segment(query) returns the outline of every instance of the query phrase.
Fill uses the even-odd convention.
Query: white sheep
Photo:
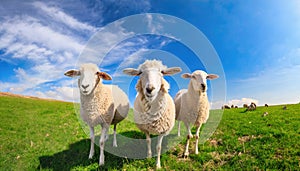
[[[151,149],[151,141],[150,134],[158,134],[158,140],[156,148],[157,150],[157,155],[156,168],[161,168],[160,160],[161,148],[162,140],[164,136],[169,134],[173,127],[175,122],[175,107],[172,97],[167,93],[170,87],[166,80],[162,77],[165,75],[171,75],[181,71],[180,67],[168,68],[163,65],[161,61],[155,60],[147,60],[137,68],[139,69],[128,68],[123,70],[124,73],[133,76],[141,76],[137,83],[136,88],[138,94],[135,100],[134,105],[134,120],[137,126],[140,130],[146,134],[147,148],[148,148],[147,157],[151,158],[152,154]]]
[[[189,141],[193,136],[191,132],[191,124],[196,125],[196,137],[195,135],[196,140],[195,153],[198,154],[198,145],[199,133],[201,125],[206,122],[209,116],[209,103],[207,95],[207,79],[211,80],[218,78],[218,75],[212,74],[207,74],[206,72],[199,70],[195,70],[192,74],[186,73],[181,76],[184,78],[189,78],[191,79],[187,89],[183,89],[179,91],[176,95],[174,100],[176,108],[176,118],[178,121],[178,136],[180,136],[180,121],[183,121],[187,129],[188,133],[186,146],[184,154],[184,157],[187,157],[189,154],[188,150],[189,146]]]
[[[71,77],[80,76],[78,80],[78,86],[80,90],[80,114],[82,119],[89,125],[90,129],[90,134],[91,144],[89,156],[90,160],[94,154],[94,141],[95,137],[94,132],[94,127],[100,124],[102,128],[101,135],[99,143],[100,147],[100,152],[99,165],[104,165],[104,143],[108,136],[107,132],[111,124],[114,125],[114,133],[113,146],[116,147],[117,146],[116,135],[116,125],[126,117],[128,113],[129,107],[129,103],[127,95],[118,87],[114,85],[106,85],[102,83],[101,79],[107,80],[111,80],[111,78],[108,74],[104,72],[100,72],[99,68],[94,64],[89,63],[81,65],[80,70],[70,70],[64,73],[65,75]]]

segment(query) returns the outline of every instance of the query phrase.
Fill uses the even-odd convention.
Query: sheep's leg
[[[148,152],[147,150],[147,158],[151,158],[152,157],[151,146],[151,140],[150,135],[147,131],[146,135],[147,147]]]
[[[185,124],[188,131],[187,140],[187,141],[184,154],[184,158],[188,157],[189,155],[189,144],[190,140],[193,136],[191,132],[191,129],[189,124]]]
[[[113,143],[113,147],[117,147],[116,133],[116,128],[117,124],[114,124],[114,134]]]
[[[107,135],[106,136],[109,127],[105,124],[103,124],[102,127],[100,141],[99,140],[100,148],[100,156],[99,163],[100,167],[102,165],[104,165],[104,151],[105,139]]]
[[[90,127],[90,136],[91,144],[90,148],[89,159],[93,159],[92,158],[94,154],[94,141],[95,137],[94,132],[94,127]]]
[[[199,136],[201,125],[198,127],[197,126],[196,133],[196,137],[195,135],[196,140],[195,149],[195,154],[198,154],[198,146]]]
[[[178,136],[180,136],[180,121],[178,121]]]
[[[161,164],[160,160],[161,150],[162,140],[164,136],[163,135],[159,135],[158,137],[157,148],[156,146],[157,150],[157,155],[156,168],[159,169],[161,168]]]

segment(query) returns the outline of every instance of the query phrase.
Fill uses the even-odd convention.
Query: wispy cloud
[[[0,49],[4,52],[1,56],[2,60],[19,66],[14,70],[15,74],[15,79],[11,82],[0,82],[1,86],[1,91],[7,91],[24,94],[35,95],[44,83],[56,81],[63,79],[63,72],[68,68],[74,66],[78,55],[82,50],[87,39],[95,32],[96,28],[85,23],[82,23],[62,11],[58,8],[51,7],[44,3],[40,2],[34,2],[32,5],[35,10],[41,10],[41,15],[36,15],[32,16],[28,14],[17,15],[4,18],[0,24]],[[67,89],[54,89],[48,86],[48,93],[44,93],[44,97],[54,97],[55,91],[58,99],[59,98],[70,100],[69,96],[58,96],[58,94]],[[61,26],[68,26],[63,29],[55,29],[57,28],[61,28]],[[47,22],[43,21],[43,17],[47,17]],[[70,90],[65,92],[70,94]],[[65,87],[63,84],[59,86]]]
[[[22,3],[15,7],[19,12],[10,11],[0,5],[8,13],[0,12],[6,15],[1,16],[0,31],[0,47],[1,53],[0,60],[17,66],[14,70],[15,75],[11,81],[6,82],[0,81],[0,91],[11,91],[9,92],[31,95],[37,95],[46,98],[52,98],[71,101],[79,95],[77,88],[70,84],[70,79],[64,77],[63,73],[68,69],[73,68],[78,64],[86,62],[102,63],[106,70],[134,52],[142,48],[142,46],[138,47],[136,43],[146,44],[148,40],[141,38],[138,40],[123,43],[118,41],[135,34],[131,32],[128,32],[122,28],[122,22],[114,22],[109,28],[105,27],[99,29],[93,25],[82,21],[66,12],[61,5],[54,5],[58,2],[47,2],[32,1],[30,2]],[[101,24],[109,18],[102,18],[105,11],[109,13],[111,9],[107,8],[105,2],[97,2],[99,8],[102,8],[97,15],[97,20]],[[137,11],[150,9],[148,0],[143,2],[135,1],[130,4],[130,9],[136,8]],[[128,2],[123,1],[114,5],[114,9],[123,6],[129,6]],[[114,49],[110,56],[102,61],[102,57],[112,49]],[[97,41],[88,41],[92,34]],[[12,2],[4,4],[12,7],[16,2]],[[88,4],[84,3],[82,7],[89,8]],[[88,9],[82,9],[84,13],[88,13]],[[100,34],[95,34],[98,30]],[[91,21],[83,17],[87,21]],[[93,5],[93,8],[98,7]],[[122,45],[115,44],[116,42]],[[80,55],[81,52],[85,52]]]
[[[271,104],[295,103],[300,101],[300,94],[297,93],[300,86],[300,75],[298,74],[300,70],[300,65],[299,61],[300,57],[299,48],[296,49],[293,49],[285,55],[280,58],[278,58],[277,62],[273,62],[271,66],[265,68],[261,68],[260,72],[253,73],[251,77],[245,78],[232,81],[231,91],[239,92],[238,94],[243,97],[251,97],[259,100],[260,106],[266,103]]]
[[[73,30],[76,30],[82,32],[82,31],[95,32],[97,29],[94,27],[88,24],[80,22],[78,20],[71,16],[65,13],[65,12],[58,8],[54,7],[50,7],[45,4],[45,3],[36,1],[38,2],[32,2],[33,5],[36,9],[41,11],[41,13],[49,19],[50,18],[54,21],[58,23],[62,24],[69,28]]]

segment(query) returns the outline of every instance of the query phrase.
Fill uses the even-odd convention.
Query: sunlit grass
[[[133,159],[116,156],[107,152],[105,154],[105,166],[98,168],[99,150],[97,146],[95,156],[92,160],[88,160],[88,155],[90,143],[88,135],[84,132],[73,103],[13,97],[0,97],[0,115],[1,119],[0,132],[1,143],[0,148],[0,170],[96,170],[100,169],[113,170],[154,170],[156,157],[149,159]],[[300,104],[294,105],[287,105],[287,110],[283,110],[282,106],[260,107],[255,111],[247,112],[242,108],[225,110],[222,116],[222,120],[215,132],[205,143],[199,145],[199,155],[194,155],[194,138],[190,150],[191,154],[189,158],[184,160],[182,156],[184,149],[185,128],[182,124],[182,139],[176,137],[178,131],[174,128],[171,135],[164,140],[164,145],[170,147],[168,151],[162,155],[161,162],[163,170],[254,170],[296,170],[300,168]],[[118,125],[118,147],[114,150],[122,150],[126,153],[145,153],[146,143],[143,149],[133,148],[127,141],[122,141],[122,137],[127,137],[135,139],[142,139],[146,136],[138,130],[133,122],[132,109],[127,119]],[[216,110],[211,113],[210,121],[219,116],[222,112]],[[213,129],[208,122],[201,131]],[[111,136],[106,145],[107,149],[112,143]],[[265,112],[270,113],[265,117],[261,116]],[[155,153],[155,140],[152,144]]]

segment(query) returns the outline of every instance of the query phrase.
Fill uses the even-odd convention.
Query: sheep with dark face
[[[252,111],[256,110],[256,104],[254,102],[250,102],[252,103],[248,106],[247,111]]]
[[[94,154],[94,141],[95,137],[94,132],[94,127],[100,124],[102,128],[101,135],[99,143],[100,147],[100,152],[99,165],[104,165],[104,144],[107,137],[107,133],[110,125],[114,125],[114,133],[113,146],[117,147],[116,134],[116,128],[117,124],[121,121],[127,116],[129,108],[129,101],[127,95],[118,87],[114,85],[108,85],[102,84],[102,79],[107,80],[111,80],[111,77],[106,72],[101,72],[98,67],[94,64],[82,64],[79,70],[70,70],[64,73],[66,76],[73,77],[79,76],[78,82],[78,86],[80,90],[80,114],[82,119],[89,125],[90,129],[90,133],[91,145],[90,149],[89,158],[92,158]]]
[[[191,132],[191,126],[194,125],[196,126],[196,140],[195,153],[198,154],[198,143],[200,128],[202,124],[206,122],[209,116],[209,108],[210,108],[208,99],[207,94],[207,80],[210,80],[218,78],[218,75],[212,74],[207,74],[206,72],[199,70],[195,70],[192,74],[186,73],[181,77],[191,79],[187,89],[183,89],[179,91],[176,95],[175,100],[174,98],[176,109],[176,119],[179,121],[183,121],[187,129],[188,133],[186,146],[184,154],[184,157],[187,157],[189,154],[188,147],[189,149],[189,141],[193,136]],[[178,121],[178,136],[180,136],[180,124]]]
[[[223,104],[222,109],[231,109],[230,106],[226,105],[224,105]]]
[[[125,74],[133,76],[138,76],[140,77],[137,83],[136,88],[138,93],[135,100],[134,105],[134,120],[137,126],[140,130],[146,134],[146,137],[148,150],[147,155],[149,159],[152,155],[151,148],[151,141],[150,134],[158,134],[158,140],[156,148],[157,150],[157,155],[156,168],[161,168],[160,158],[161,150],[161,146],[163,137],[169,134],[172,129],[174,125],[175,119],[175,106],[173,101],[171,97],[168,93],[170,86],[163,76],[167,75],[171,75],[181,71],[180,67],[168,68],[163,65],[161,61],[155,60],[147,60],[137,68],[139,69],[128,68],[123,70]]]

